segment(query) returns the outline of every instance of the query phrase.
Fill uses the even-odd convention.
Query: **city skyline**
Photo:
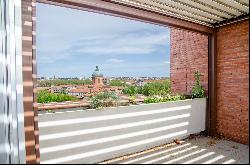
[[[38,79],[47,79],[51,80],[56,79],[91,79],[92,76],[87,77],[85,76],[77,76],[73,77],[75,76],[69,77],[61,77],[54,75],[50,77],[48,76],[39,76]],[[117,79],[122,78],[171,78],[167,76],[104,76],[104,78],[112,79],[115,78]]]
[[[169,30],[168,28],[141,22],[104,15],[59,7],[41,4],[37,4],[37,55],[38,77],[52,77],[55,75],[58,77],[90,77],[94,67],[98,64],[103,74],[107,77],[169,77],[169,37]],[[76,17],[79,19],[71,19]]]

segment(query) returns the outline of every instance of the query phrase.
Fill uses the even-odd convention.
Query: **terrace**
[[[0,131],[0,163],[25,163],[120,163],[124,164],[135,163],[149,164],[158,163],[164,164],[183,163],[202,163],[206,164],[215,163],[249,163],[249,48],[249,0],[243,0],[184,0],[90,0],[11,0],[0,2],[0,23],[1,31],[0,42],[1,48],[0,65],[1,69],[0,76]],[[37,75],[36,46],[36,3],[42,3],[98,13],[155,24],[171,28],[170,79],[172,92],[189,94],[193,85],[193,72],[198,69],[204,76],[201,81],[207,93],[206,97],[164,102],[149,104],[142,103],[144,99],[133,100],[139,105],[108,107],[101,110],[92,110],[88,102],[75,102],[53,103],[38,106],[36,82]],[[49,109],[53,112],[46,113],[38,111]],[[129,103],[129,99],[122,102]]]

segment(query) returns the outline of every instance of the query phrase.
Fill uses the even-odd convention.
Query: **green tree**
[[[135,86],[129,86],[125,88],[122,90],[123,93],[129,95],[129,96],[133,96],[141,92],[139,92],[140,90],[140,88]]]
[[[162,96],[170,93],[170,81],[168,80],[167,80],[160,82],[156,82],[148,83],[142,87],[141,92],[143,95],[150,96],[157,95]]]
[[[38,80],[38,82],[37,86],[40,87],[50,87],[54,85],[54,86],[65,85],[83,85],[90,84],[93,82],[89,79],[81,80],[76,79],[72,79],[70,80]]]
[[[125,86],[125,82],[120,80],[111,80],[109,83],[110,86]]]

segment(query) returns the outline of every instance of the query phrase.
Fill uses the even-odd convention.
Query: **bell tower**
[[[97,65],[96,68],[92,75],[92,80],[94,87],[100,87],[104,85],[103,80],[103,75],[104,74],[100,73],[99,67]]]

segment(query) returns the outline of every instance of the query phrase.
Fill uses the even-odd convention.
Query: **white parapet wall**
[[[120,107],[108,108],[101,110],[87,110],[68,112],[62,112],[50,114],[39,114],[40,143],[41,163],[95,163],[120,156],[140,151],[171,142],[176,138],[181,139],[185,138],[191,134],[198,133],[205,130],[206,116],[206,98],[202,98],[198,99],[186,100],[172,102],[137,105]]]

